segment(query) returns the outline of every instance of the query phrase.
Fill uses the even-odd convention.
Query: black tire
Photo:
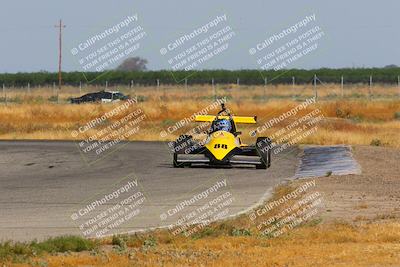
[[[256,165],[256,169],[267,169],[267,167],[263,162],[262,164]]]
[[[193,145],[193,143],[192,136],[188,135],[181,135],[173,144],[173,167],[176,168],[182,168],[186,166],[190,166],[192,164],[188,163],[178,163],[177,160],[178,154],[186,154],[186,149],[191,146]]]
[[[256,166],[257,169],[266,169],[270,167],[271,165],[271,148],[272,143],[271,139],[267,137],[258,137],[256,143],[256,148],[257,152],[261,159],[262,164]]]
[[[173,156],[173,167],[176,168],[181,168],[185,167],[185,164],[183,163],[179,164],[177,161],[177,153],[174,153]]]

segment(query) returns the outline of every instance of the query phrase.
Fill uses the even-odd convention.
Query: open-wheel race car
[[[208,122],[212,123],[205,139],[201,141],[194,140],[191,135],[181,135],[173,144],[173,167],[182,167],[200,164],[204,165],[219,166],[248,165],[252,165],[259,169],[265,169],[271,166],[271,140],[267,137],[258,137],[254,145],[247,145],[242,143],[240,136],[241,132],[237,131],[237,124],[256,124],[257,116],[251,117],[237,116],[231,115],[230,111],[222,104],[222,108],[217,115],[196,115],[195,122]]]

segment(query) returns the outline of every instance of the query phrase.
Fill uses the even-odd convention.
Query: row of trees
[[[87,73],[77,72],[67,72],[63,73],[63,83],[70,85],[79,85],[80,82],[93,84],[104,85],[106,81],[110,84],[130,84],[153,85],[157,84],[157,80],[164,84],[168,84],[185,83],[185,78],[188,84],[210,84],[213,78],[215,83],[224,84],[229,84],[236,83],[238,78],[241,84],[256,85],[265,83],[266,77],[268,84],[279,84],[292,83],[292,77],[295,77],[296,84],[300,84],[311,83],[315,73],[320,80],[326,83],[340,83],[342,75],[346,84],[351,83],[368,83],[371,75],[374,83],[388,83],[393,84],[398,82],[398,78],[400,74],[400,68],[359,68],[333,69],[321,68],[323,69],[306,70],[296,69],[277,71],[239,70],[234,71],[224,70],[206,70],[190,72],[182,71],[175,71],[173,72],[165,70],[159,71],[111,71],[102,73],[98,72],[91,72]],[[8,86],[25,86],[29,83],[32,86],[51,84],[57,81],[57,73],[41,72],[34,73],[11,73],[0,74],[0,87],[2,83]]]

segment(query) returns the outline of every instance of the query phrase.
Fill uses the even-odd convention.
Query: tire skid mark
[[[304,147],[303,152],[300,159],[300,163],[296,171],[294,178],[320,177],[324,176],[333,175],[361,174],[361,167],[354,158],[350,146],[342,145],[338,145],[334,146],[308,146]]]

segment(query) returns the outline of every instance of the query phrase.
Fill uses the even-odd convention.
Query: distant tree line
[[[132,80],[134,84],[147,85],[153,85],[157,84],[157,78],[163,84],[184,84],[187,76],[187,84],[211,84],[212,78],[216,84],[235,84],[239,78],[240,84],[253,85],[263,85],[266,77],[268,84],[287,84],[292,83],[292,77],[295,77],[296,84],[303,84],[312,83],[314,74],[325,83],[340,83],[343,75],[345,84],[354,83],[368,83],[371,75],[374,83],[387,83],[392,84],[397,83],[398,76],[400,75],[400,67],[393,68],[355,68],[333,69],[324,68],[320,69],[308,70],[295,69],[276,71],[242,70],[228,71],[230,70],[204,70],[191,72],[181,71],[127,71],[91,72],[66,72],[62,74],[63,78],[63,84],[72,85],[78,85],[81,83],[89,83],[95,85],[104,85],[106,81],[110,84],[129,85]],[[31,86],[44,85],[50,85],[57,81],[57,73],[41,72],[33,73],[8,73],[0,74],[0,87],[3,83],[7,86],[25,86],[29,83]]]

